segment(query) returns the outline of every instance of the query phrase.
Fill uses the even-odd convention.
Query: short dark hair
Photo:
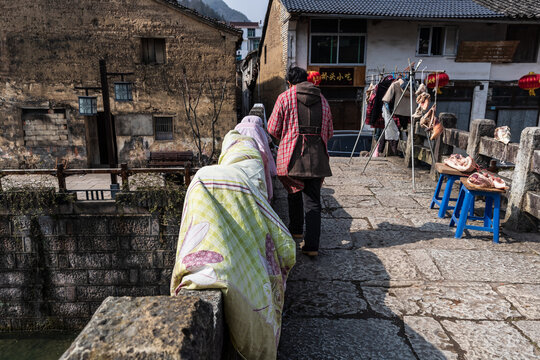
[[[288,71],[287,77],[287,81],[294,85],[307,81],[308,75],[306,70],[299,67],[290,67]]]

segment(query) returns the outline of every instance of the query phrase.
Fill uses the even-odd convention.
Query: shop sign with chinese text
[[[320,68],[319,73],[320,71],[321,77],[321,82],[320,86],[353,86],[354,82],[354,68]]]

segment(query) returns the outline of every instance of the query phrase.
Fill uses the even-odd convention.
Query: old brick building
[[[235,52],[241,38],[241,31],[205,17],[177,4],[175,0],[101,0],[67,1],[26,0],[16,1],[0,0],[2,26],[0,30],[0,167],[38,166],[49,167],[60,161],[67,161],[69,167],[103,166],[107,163],[107,134],[105,127],[99,65],[101,59],[105,59],[108,73],[130,73],[122,78],[119,74],[108,76],[111,110],[115,127],[118,162],[136,159],[143,160],[154,150],[196,150],[186,118],[181,86],[184,68],[194,89],[207,77],[216,85],[226,81],[226,93],[217,130],[218,139],[236,124],[235,73]],[[90,87],[88,95],[97,97],[97,115],[83,117],[79,112],[79,96],[85,96],[85,91],[76,87]],[[123,81],[132,87],[132,101],[115,101],[115,84]],[[206,89],[198,107],[199,116],[204,116],[211,112],[212,103]]]

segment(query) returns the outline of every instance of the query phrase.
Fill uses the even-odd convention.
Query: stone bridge
[[[435,185],[428,168],[417,169],[416,192],[412,191],[411,172],[398,157],[371,161],[364,176],[360,174],[364,162],[356,158],[350,166],[345,159],[332,159],[334,177],[326,179],[323,189],[323,214],[320,256],[312,260],[298,252],[296,265],[291,272],[287,287],[279,359],[540,359],[540,236],[536,233],[514,233],[503,230],[499,245],[493,243],[491,234],[475,231],[466,231],[463,239],[455,239],[453,230],[448,227],[449,219],[438,219],[436,211],[428,208]],[[171,326],[163,322],[152,333],[163,338],[161,343],[151,336],[137,336],[137,343],[130,346],[110,346],[108,356],[122,358],[145,347],[145,339],[160,346],[146,347],[146,352],[170,351],[176,347],[180,356],[163,358],[215,358],[194,339],[198,333],[215,348],[216,344],[207,339],[223,337],[190,330],[194,325],[181,316],[181,322]],[[130,334],[120,320],[103,325],[103,315],[110,311],[105,303],[63,358],[73,359],[90,347],[109,341],[95,326],[110,326],[116,335],[111,342],[126,340],[120,334]],[[277,188],[275,206],[283,220],[287,218],[286,192]],[[159,309],[162,300],[143,306],[162,320]],[[204,323],[197,315],[201,308],[190,300],[188,304],[198,325]],[[124,303],[120,309],[138,309]],[[187,355],[193,348],[204,352]],[[152,325],[145,320],[146,335]],[[210,328],[212,320],[210,316],[205,322]],[[124,326],[123,333],[114,327]]]

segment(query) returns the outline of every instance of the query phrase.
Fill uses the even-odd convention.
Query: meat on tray
[[[506,187],[504,180],[486,171],[478,172],[471,174],[468,178],[469,183],[479,187],[488,188],[505,189]]]
[[[452,154],[449,158],[444,161],[445,164],[453,168],[462,172],[471,172],[475,170],[477,166],[473,158],[469,156],[465,157],[459,154]]]

